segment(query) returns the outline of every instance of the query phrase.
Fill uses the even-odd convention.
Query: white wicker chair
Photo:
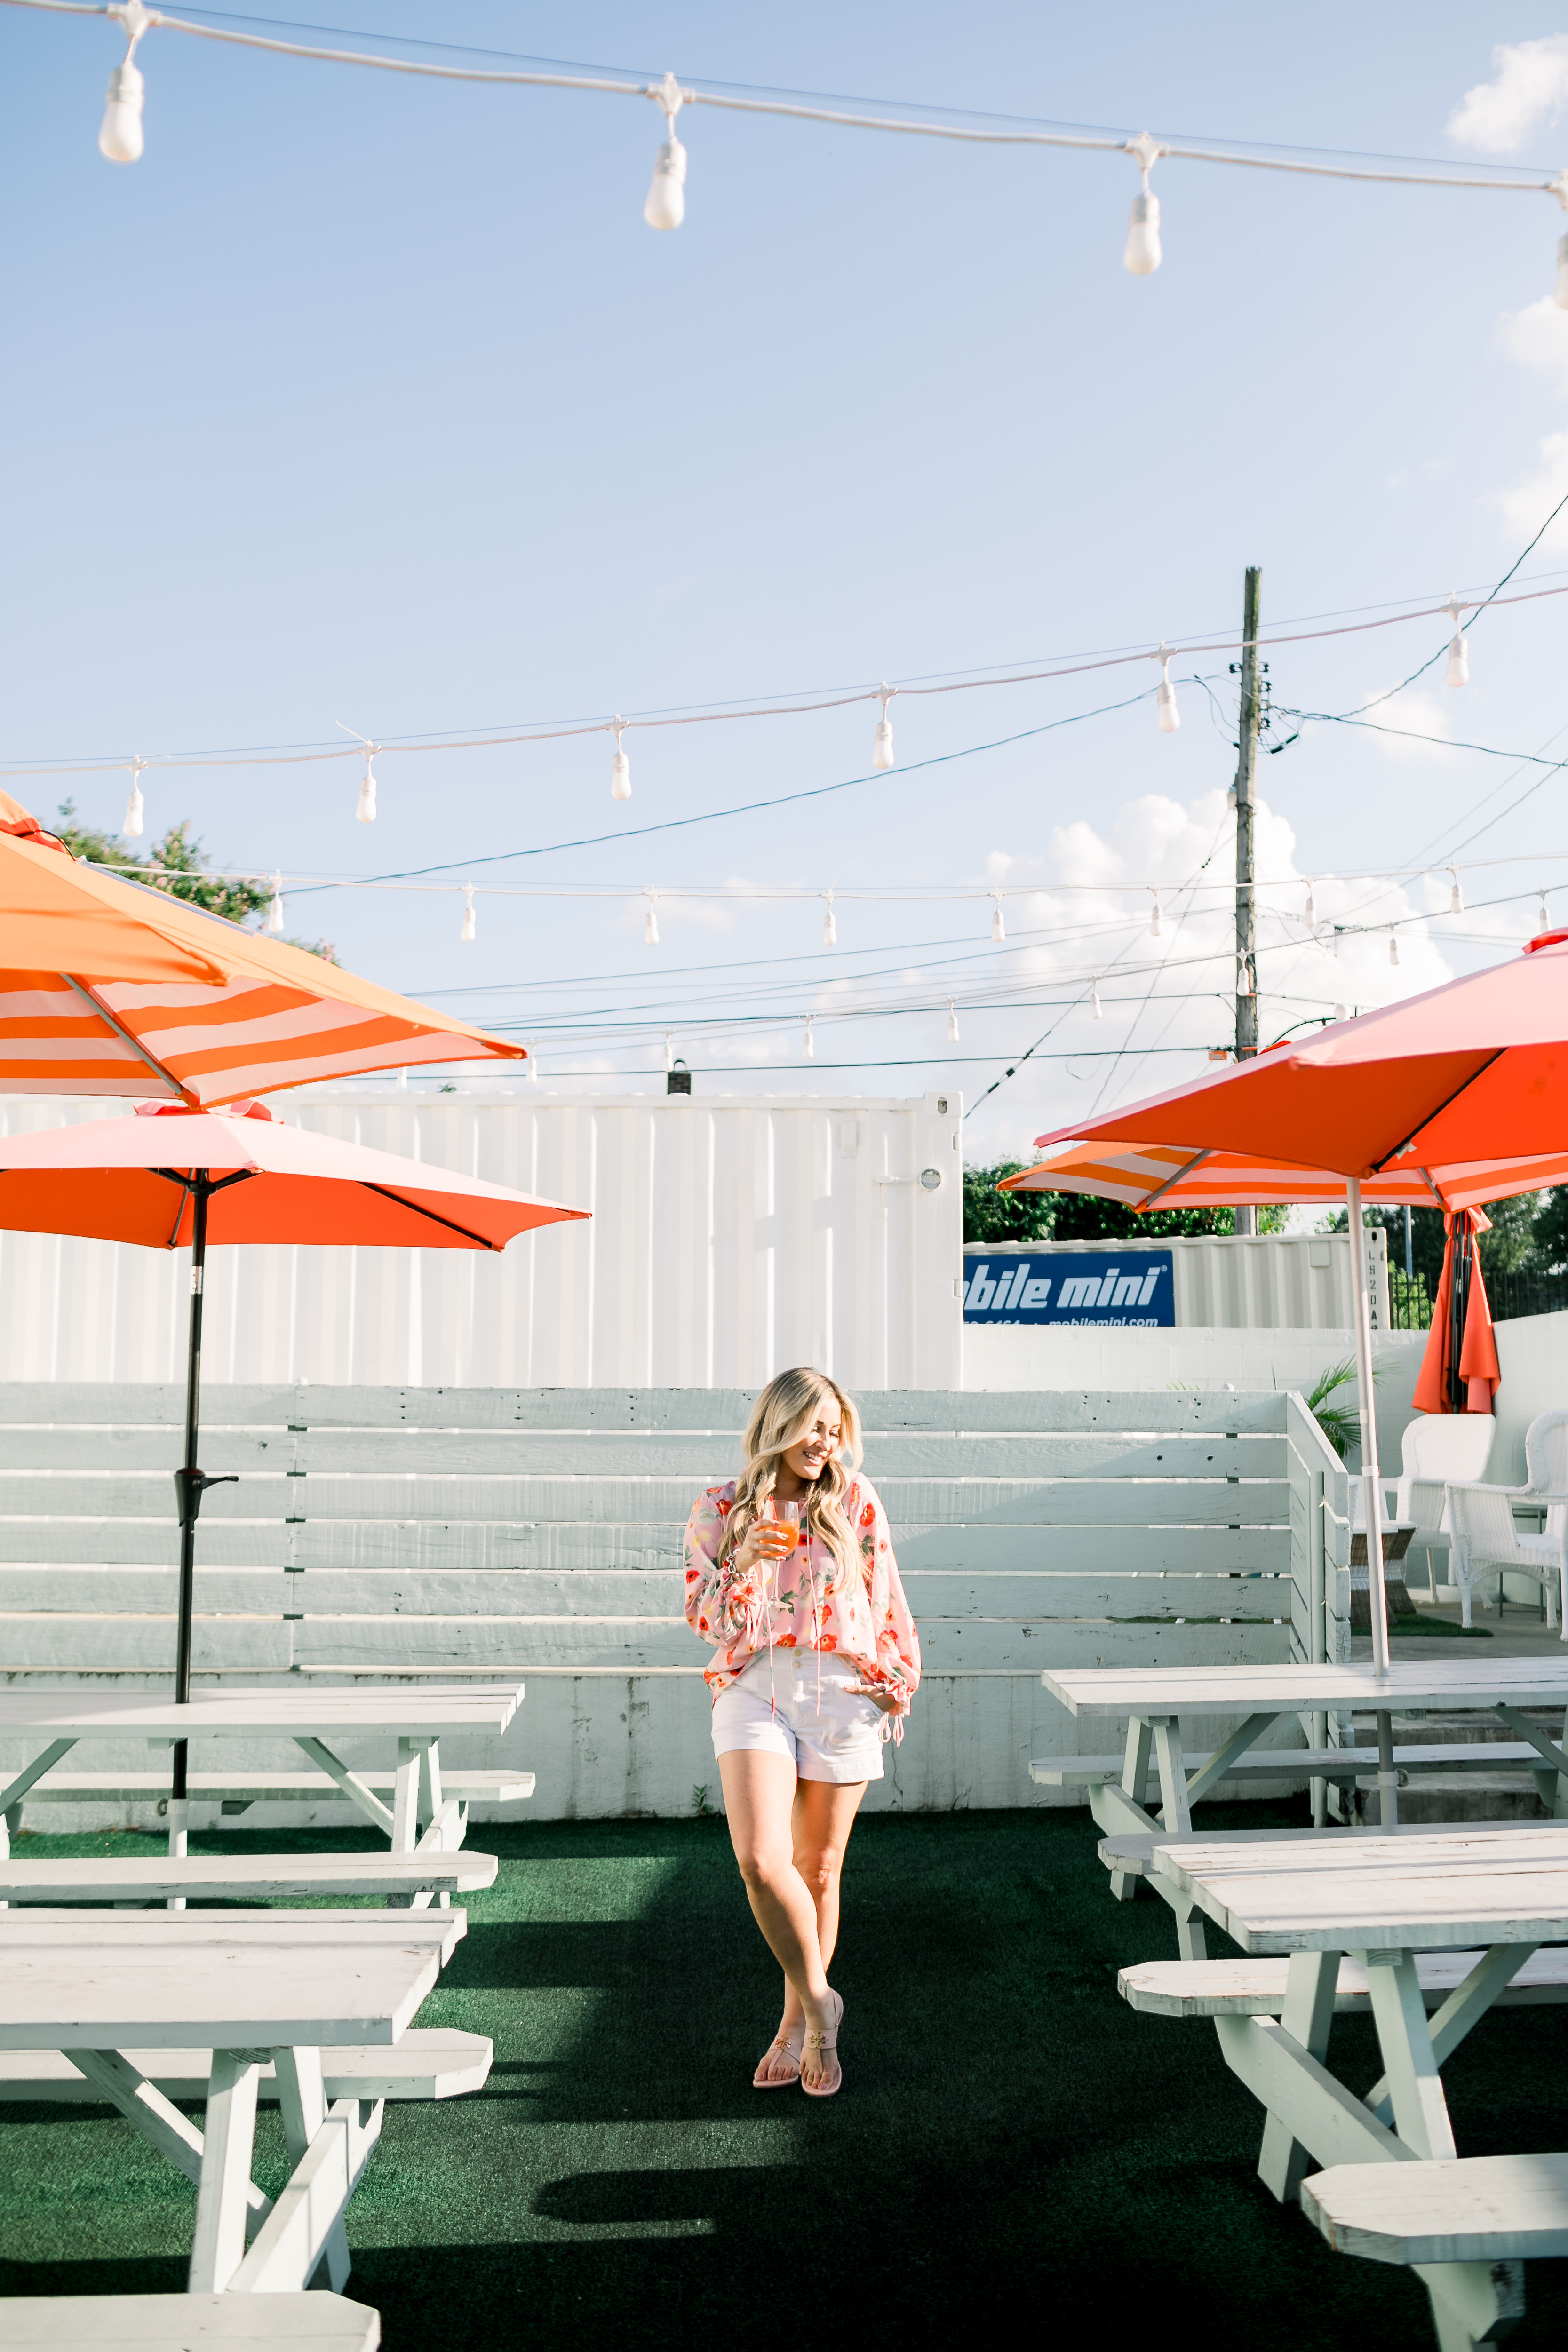
[[[1379,1491],[1385,1528],[1395,1523],[1414,1524],[1418,1531],[1409,1546],[1410,1553],[1425,1553],[1429,1581],[1436,1596],[1433,1552],[1447,1553],[1450,1548],[1447,1487],[1452,1481],[1476,1482],[1484,1476],[1495,1434],[1495,1422],[1491,1415],[1471,1414],[1447,1415],[1418,1414],[1407,1426],[1402,1439],[1402,1466],[1398,1480],[1380,1479]],[[1352,1483],[1352,1526],[1358,1531],[1364,1528],[1364,1488],[1358,1479]]]

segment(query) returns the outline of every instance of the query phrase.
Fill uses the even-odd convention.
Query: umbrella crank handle
[[[206,1488],[222,1483],[238,1483],[238,1473],[211,1476],[198,1469],[179,1469],[173,1474],[176,1489],[177,1521],[182,1528],[195,1524],[198,1517],[203,1494]]]

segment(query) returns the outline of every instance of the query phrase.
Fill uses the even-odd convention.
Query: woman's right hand
[[[797,1530],[792,1522],[758,1519],[753,1521],[732,1557],[735,1571],[744,1574],[760,1568],[765,1570],[788,1558],[797,1541]]]

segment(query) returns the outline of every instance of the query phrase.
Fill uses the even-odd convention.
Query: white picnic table
[[[188,2285],[191,2294],[301,2292],[324,2259],[332,2288],[342,2290],[350,2263],[341,2219],[381,2133],[381,2096],[326,2097],[322,2048],[392,2052],[405,2034],[462,1927],[456,1913],[374,1919],[359,1934],[339,1920],[323,1928],[305,1915],[258,1923],[214,1913],[165,1916],[152,1930],[142,1918],[86,1912],[50,1923],[0,1917],[0,2053],[59,2053],[198,2189]],[[249,2178],[261,2069],[270,2062],[293,2173],[274,2202]],[[150,2048],[206,2054],[204,2127],[199,2132],[126,2054]]]
[[[1121,1781],[1107,1780],[1089,1789],[1093,1818],[1107,1832],[1188,1834],[1192,1807],[1283,1718],[1325,1711],[1372,1710],[1381,1715],[1470,1709],[1496,1714],[1556,1776],[1557,1808],[1568,1813],[1568,1752],[1521,1710],[1568,1705],[1568,1658],[1471,1657],[1456,1660],[1395,1662],[1381,1675],[1370,1663],[1086,1669],[1042,1672],[1041,1683],[1076,1718],[1128,1718]],[[1242,1715],[1241,1727],[1189,1775],[1183,1753],[1182,1717]],[[1158,1866],[1143,1874],[1176,1913],[1182,1958],[1205,1958],[1205,1932],[1180,1885]],[[1152,1760],[1157,1768],[1163,1811],[1158,1819],[1142,1803]],[[1111,1892],[1123,1900],[1135,1892],[1136,1876],[1111,1867]]]
[[[438,1745],[442,1736],[478,1732],[497,1736],[507,1728],[524,1696],[521,1684],[399,1687],[350,1685],[275,1690],[242,1687],[221,1690],[182,1704],[156,1694],[104,1695],[71,1690],[0,1692],[0,1738],[38,1743],[26,1763],[0,1783],[0,1858],[6,1856],[22,1801],[31,1790],[46,1795],[47,1777],[80,1741],[142,1739],[153,1749],[170,1749],[177,1740],[287,1738],[388,1838],[393,1853],[456,1849],[466,1835],[467,1803],[444,1792]],[[342,1741],[373,1737],[395,1742],[396,1764],[391,1807],[335,1751]],[[170,1854],[184,1853],[186,1824],[183,1807],[170,1801]]]
[[[1452,2162],[1458,2155],[1439,2070],[1540,1947],[1568,1941],[1568,1822],[1461,1826],[1421,1837],[1329,1832],[1280,1845],[1263,1839],[1211,1844],[1191,1835],[1163,1849],[1160,1865],[1247,1955],[1289,1955],[1284,2004],[1278,2016],[1216,2012],[1214,2021],[1226,2061],[1268,2111],[1258,2173],[1279,2199],[1293,2198],[1310,2168],[1384,2162]],[[1444,2262],[1413,2264],[1427,2284],[1444,2352],[1460,2352],[1522,2309],[1522,2275],[1517,2262]],[[1327,2059],[1342,1958],[1348,1956],[1363,1969],[1384,2072],[1360,2095],[1331,2074]],[[1430,2018],[1426,2015],[1417,1955],[1472,1951],[1474,1963]],[[1187,1979],[1199,1973],[1177,1962],[1123,1974]]]

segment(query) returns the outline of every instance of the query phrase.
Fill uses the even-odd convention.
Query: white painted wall
[[[1522,1483],[1525,1476],[1524,1434],[1530,1422],[1539,1413],[1568,1406],[1568,1311],[1500,1321],[1495,1328],[1501,1381],[1495,1401],[1497,1433],[1487,1476],[1500,1483]]]
[[[971,1391],[1190,1389],[1206,1393],[1221,1388],[1310,1391],[1321,1371],[1355,1355],[1353,1329],[1176,1328],[1154,1330],[1078,1326],[1052,1330],[1019,1326],[987,1328],[972,1323],[965,1326],[963,1387]],[[1397,1472],[1403,1432],[1414,1415],[1412,1398],[1427,1336],[1425,1332],[1382,1331],[1375,1336],[1374,1361],[1386,1369],[1376,1384],[1380,1455],[1384,1468]],[[1568,1371],[1568,1315],[1538,1320],[1562,1323],[1564,1368]],[[1353,1402],[1358,1390],[1354,1381],[1341,1393],[1342,1402]],[[1499,1325],[1500,1344],[1504,1333],[1522,1327]]]
[[[962,1098],[550,1096],[544,1089],[444,1095],[380,1086],[274,1098],[275,1112],[299,1125],[592,1209],[593,1221],[521,1236],[500,1258],[470,1253],[215,1247],[206,1285],[205,1375],[210,1381],[379,1385],[754,1388],[791,1363],[816,1362],[855,1388],[956,1388],[961,1381]],[[188,1260],[103,1242],[3,1234],[0,1245],[0,1380],[157,1381],[183,1376]],[[113,1113],[103,1102],[0,1098],[0,1132],[12,1133]]]

